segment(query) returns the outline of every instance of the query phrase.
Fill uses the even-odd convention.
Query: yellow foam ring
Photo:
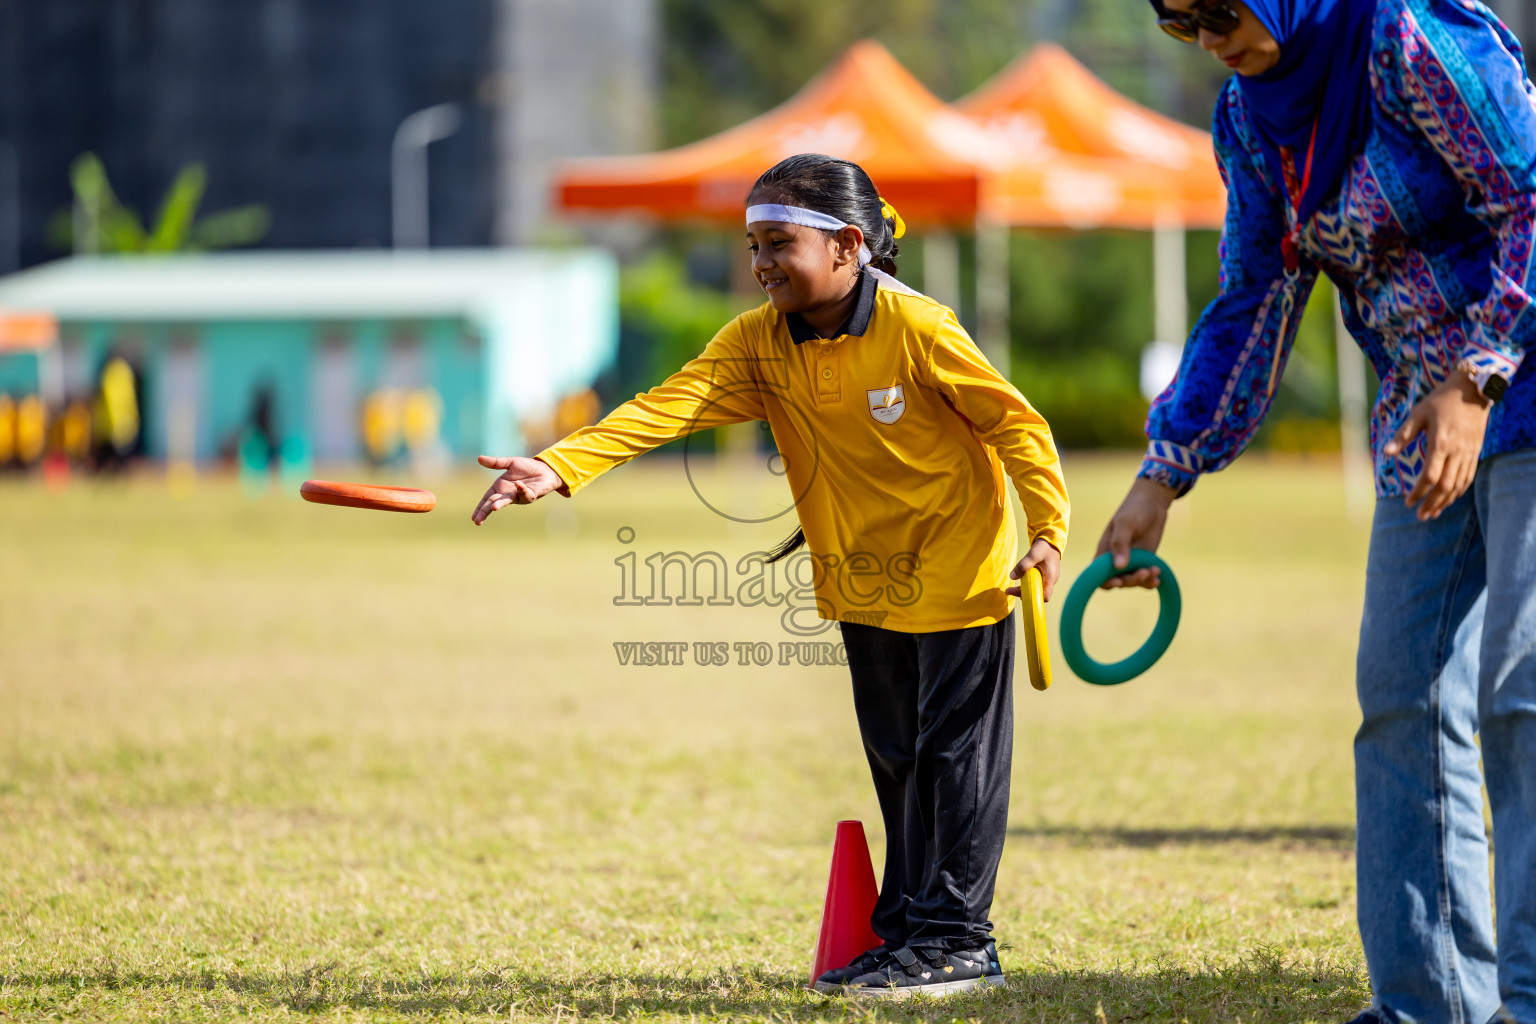
[[[62,418],[61,429],[62,446],[67,457],[73,461],[84,461],[90,454],[92,420],[90,406],[83,402],[76,401],[67,407]]]
[[[136,394],[134,373],[127,362],[119,357],[109,361],[102,371],[101,388],[107,438],[113,447],[120,453],[126,453],[132,449],[139,436],[140,420]]]
[[[1038,569],[1032,568],[1026,572],[1022,581],[1022,591],[1025,598],[1023,612],[1026,660],[1031,684],[1036,690],[1043,691],[1052,686],[1052,676],[1049,637],[1046,621],[1043,581]]]
[[[904,221],[894,206],[882,197],[879,198],[882,205],[882,217],[893,221],[893,236],[897,239],[904,237],[907,228]]]
[[[15,433],[16,425],[16,410],[14,401],[8,395],[0,395],[0,465],[8,463],[15,457],[16,441]]]
[[[400,442],[401,430],[401,403],[399,393],[392,389],[379,389],[366,397],[363,408],[363,437],[368,454],[376,461],[384,461],[394,456]]]
[[[427,388],[409,392],[404,399],[403,410],[403,431],[407,447],[414,452],[426,451],[436,444],[440,436],[443,411],[442,401],[435,389]]]
[[[30,464],[39,460],[44,453],[47,430],[47,410],[40,397],[34,394],[25,397],[17,404],[15,422],[15,456],[22,464]]]

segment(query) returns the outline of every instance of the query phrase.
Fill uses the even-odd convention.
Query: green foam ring
[[[1132,549],[1126,569],[1115,569],[1112,554],[1106,553],[1095,559],[1073,584],[1064,604],[1060,626],[1061,650],[1066,661],[1075,674],[1090,684],[1104,686],[1123,684],[1146,672],[1160,659],[1172,643],[1180,621],[1182,604],[1178,583],[1169,566],[1154,553],[1141,549]],[[1100,586],[1116,575],[1151,567],[1160,569],[1160,612],[1151,636],[1136,652],[1119,662],[1105,664],[1092,659],[1085,650],[1082,637],[1083,618],[1089,600]]]

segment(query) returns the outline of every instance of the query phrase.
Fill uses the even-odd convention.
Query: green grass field
[[[1142,680],[1108,691],[1078,683],[1058,661],[1055,689],[1037,694],[1020,672],[1011,831],[993,913],[1010,986],[984,995],[899,1005],[817,997],[804,990],[836,820],[863,818],[879,861],[882,836],[841,667],[619,667],[615,641],[785,641],[777,608],[615,606],[623,554],[713,548],[732,558],[781,539],[786,522],[746,527],[715,516],[692,495],[679,462],[643,463],[611,474],[577,499],[504,512],[477,531],[466,518],[486,480],[471,475],[441,484],[434,515],[395,516],[313,506],[276,494],[251,501],[232,482],[202,481],[192,497],[174,501],[158,479],[74,484],[61,494],[10,479],[0,491],[0,1018],[650,1020],[1345,1021],[1369,998],[1353,922],[1352,668],[1366,532],[1345,519],[1336,465],[1252,460],[1207,481],[1177,509],[1164,550],[1184,584],[1185,622],[1169,657]],[[1083,566],[1135,463],[1125,458],[1069,458],[1075,527],[1066,580]],[[1089,649],[1103,658],[1129,651],[1151,627],[1155,597],[1113,593],[1092,608]]]

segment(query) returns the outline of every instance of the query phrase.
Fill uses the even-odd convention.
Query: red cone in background
[[[881,944],[882,940],[872,931],[871,920],[878,892],[862,821],[846,820],[838,823],[822,919],[814,954],[810,980],[812,986],[823,972],[846,966],[858,955]]]

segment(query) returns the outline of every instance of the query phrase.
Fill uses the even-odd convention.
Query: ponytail
[[[769,554],[765,560],[765,564],[773,564],[786,558],[804,545],[805,539],[803,528],[797,527],[796,531]]]

